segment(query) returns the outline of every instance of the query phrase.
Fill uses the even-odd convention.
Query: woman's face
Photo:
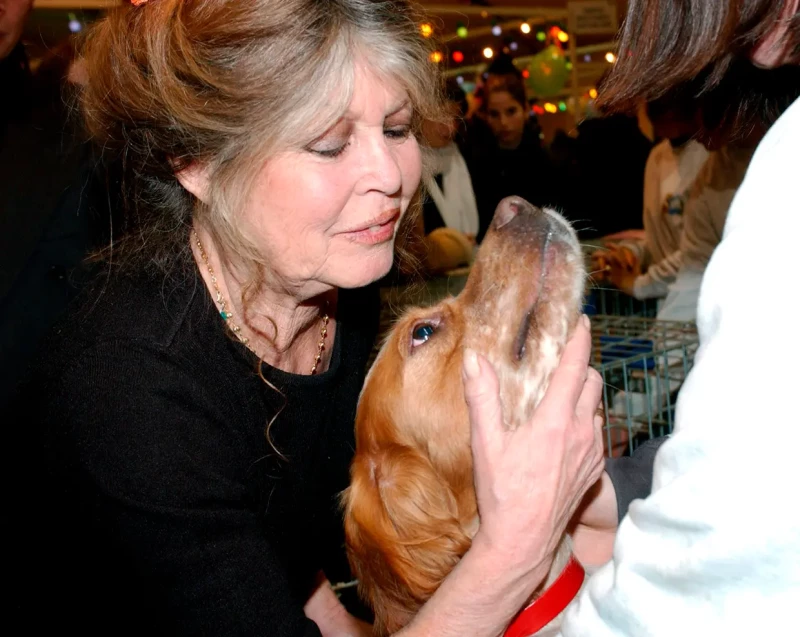
[[[266,162],[258,177],[243,217],[248,232],[255,237],[265,258],[282,285],[299,293],[312,295],[333,287],[352,288],[366,285],[384,276],[391,267],[398,224],[417,189],[421,176],[421,155],[418,143],[411,131],[412,110],[407,95],[397,87],[380,79],[365,66],[356,69],[354,92],[346,115],[306,148],[283,152]]]
[[[506,91],[494,91],[489,93],[487,100],[487,120],[501,148],[508,148],[513,149],[519,146],[523,135],[526,118],[525,108]]]

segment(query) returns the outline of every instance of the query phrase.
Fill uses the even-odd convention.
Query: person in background
[[[652,124],[655,137],[658,141],[649,154],[645,169],[642,221],[644,230],[644,240],[610,243],[593,254],[595,276],[600,279],[608,264],[611,268],[608,278],[620,289],[640,300],[654,298],[663,299],[667,294],[668,285],[673,282],[681,264],[680,242],[688,196],[697,175],[708,158],[708,150],[693,138],[699,129],[697,106],[693,92],[688,88],[678,93],[671,93],[646,105],[647,115]]]
[[[757,125],[747,137],[712,151],[699,173],[688,195],[679,247],[680,261],[673,280],[669,283],[666,296],[656,316],[657,320],[686,321],[695,321],[702,277],[714,251],[722,238],[729,209],[742,182],[758,143],[764,134],[763,128]],[[619,275],[614,274],[612,281]]]
[[[638,299],[661,298],[656,318],[660,320],[695,321],[700,286],[704,270],[721,238],[729,208],[743,179],[755,149],[765,133],[764,125],[758,121],[745,133],[733,137],[723,127],[710,134],[704,133],[703,110],[697,109],[695,133],[698,138],[697,144],[701,144],[708,155],[685,194],[677,249],[643,274],[641,270],[645,267],[649,244],[658,245],[657,236],[660,230],[665,246],[674,239],[654,220],[649,224],[645,221],[647,235],[644,249],[632,242],[624,242],[604,256],[609,264],[608,278],[615,286]],[[708,111],[719,110],[721,104],[728,103],[729,97],[724,94],[701,101],[707,118],[715,119]],[[733,68],[744,75],[741,81],[748,81],[746,75],[754,72],[737,63]]]
[[[492,130],[487,121],[485,108],[487,93],[489,89],[508,80],[523,82],[522,72],[515,65],[511,56],[505,53],[501,53],[493,59],[484,72],[481,81],[475,91],[474,96],[475,109],[472,115],[466,123],[466,142],[462,147],[462,153],[470,165],[484,152],[494,144],[494,136]],[[531,125],[538,135],[540,129],[535,116],[530,115]]]
[[[483,114],[492,132],[492,140],[474,158],[470,168],[481,221],[477,241],[481,241],[498,203],[506,196],[517,195],[537,206],[544,207],[555,203],[553,168],[548,155],[542,147],[537,128],[529,116],[529,107],[524,84],[520,78],[509,75],[487,86]]]
[[[431,150],[431,175],[424,178],[425,196],[417,230],[423,237],[420,259],[427,274],[437,274],[471,262],[479,228],[479,215],[468,167],[457,143],[458,130],[466,111],[466,101],[463,92],[455,81],[447,81],[445,91],[445,101],[446,117],[441,121],[425,121],[422,126],[422,133]]]
[[[652,144],[639,127],[638,118],[625,114],[613,114],[586,119],[578,125],[574,148],[575,177],[573,182],[562,187],[561,197],[569,218],[573,220],[580,238],[595,243],[599,238],[633,228],[640,229],[642,225],[642,204],[645,166]]]
[[[84,143],[77,122],[71,121],[69,107],[76,87],[73,69],[74,51],[70,40],[50,50],[38,67],[36,74],[31,73],[21,36],[32,5],[32,0],[0,0],[0,85],[3,97],[0,101],[0,362],[0,406],[6,404],[44,335],[79,291],[86,274],[84,260],[88,253],[104,242],[110,225],[109,208],[105,178],[89,145]]]

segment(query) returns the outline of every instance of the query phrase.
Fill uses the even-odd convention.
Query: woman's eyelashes
[[[341,155],[351,143],[348,141],[337,146],[330,148],[310,148],[309,150],[315,154],[327,158],[335,158]]]
[[[343,154],[347,148],[351,145],[351,139],[344,141],[336,141],[332,140],[313,145],[307,148],[308,151],[325,158],[336,158]],[[411,125],[397,125],[390,127],[384,128],[384,135],[388,140],[397,141],[402,141],[408,138],[411,133]]]
[[[411,132],[411,125],[400,125],[389,128],[384,130],[384,134],[387,138],[395,140],[402,140],[406,139],[410,136]]]

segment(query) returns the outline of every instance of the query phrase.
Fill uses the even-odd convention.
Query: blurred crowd
[[[765,132],[763,127],[716,138],[703,134],[704,124],[720,107],[697,98],[702,92],[702,79],[682,86],[642,106],[643,117],[621,115],[588,117],[579,123],[571,135],[560,129],[547,146],[527,98],[523,76],[509,58],[501,56],[491,64],[471,105],[457,82],[447,82],[446,90],[453,119],[451,124],[427,122],[422,131],[434,153],[433,176],[427,180],[423,214],[416,230],[424,237],[421,261],[429,277],[451,272],[471,262],[500,199],[515,194],[538,206],[556,208],[571,221],[591,256],[591,278],[596,284],[611,286],[639,300],[656,299],[660,320],[694,321],[702,273],[722,235],[728,211],[755,149]]]

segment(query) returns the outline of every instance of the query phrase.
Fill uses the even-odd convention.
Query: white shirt
[[[744,635],[759,636],[800,634],[800,500],[799,496],[800,414],[796,400],[800,387],[800,301],[796,247],[800,232],[800,99],[783,114],[759,145],[729,212],[724,234],[706,269],[697,309],[701,344],[694,366],[678,398],[675,434],[658,450],[651,496],[634,502],[620,525],[612,561],[595,574],[567,612],[562,637],[601,637],[610,635],[675,637]]]
[[[479,232],[479,216],[471,179],[466,162],[455,143],[450,142],[447,146],[431,150],[434,166],[434,174],[442,174],[442,189],[433,178],[425,180],[426,189],[433,200],[447,228],[451,228],[466,234],[475,235]]]
[[[646,238],[640,257],[647,270],[645,274],[637,278],[634,293],[637,298],[664,297],[667,293],[667,287],[674,279],[681,265],[680,241],[684,225],[684,210],[697,177],[709,157],[709,152],[697,141],[691,140],[679,147],[673,147],[669,140],[664,140],[653,148],[648,158],[645,170],[643,210],[643,222]]]

